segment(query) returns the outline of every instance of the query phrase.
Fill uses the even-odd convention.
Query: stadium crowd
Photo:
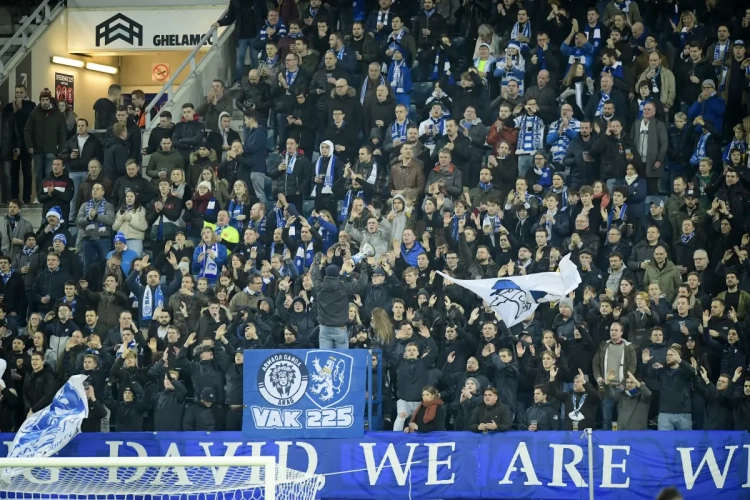
[[[12,201],[0,224],[1,367],[0,431],[14,431],[29,414],[47,406],[60,384],[73,374],[86,374],[90,411],[84,431],[237,430],[242,426],[244,349],[351,348],[382,349],[383,389],[383,426],[408,433],[447,429],[483,432],[585,428],[750,430],[750,395],[746,333],[750,319],[750,171],[748,164],[750,69],[750,3],[746,0],[432,0],[278,1],[270,10],[261,0],[233,0],[217,26],[235,25],[237,52],[234,82],[214,81],[203,102],[183,105],[178,117],[165,110],[143,144],[145,94],[133,91],[129,108],[121,103],[121,89],[115,85],[95,104],[95,129],[107,130],[102,141],[44,90],[35,105],[20,86],[1,116],[0,155],[11,165],[5,193]],[[566,253],[577,264],[583,283],[570,297],[547,304],[511,328],[491,308],[451,280],[511,277],[555,270]],[[19,172],[31,179],[32,164],[44,219],[37,233],[23,214],[32,194],[30,181],[20,193]],[[243,112],[241,128],[233,128],[232,116]]]

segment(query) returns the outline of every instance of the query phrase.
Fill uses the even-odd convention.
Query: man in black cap
[[[213,390],[209,387],[205,387],[200,393],[199,401],[193,403],[187,409],[183,421],[183,431],[209,431],[222,430],[223,422],[220,414],[213,405],[216,401],[216,396]]]
[[[319,345],[321,349],[349,349],[349,341],[346,326],[348,319],[348,308],[341,306],[348,304],[350,296],[363,293],[367,282],[367,273],[362,270],[357,280],[345,281],[354,269],[354,261],[350,259],[343,263],[342,267],[332,263],[326,266],[327,258],[320,251],[315,257],[312,267],[312,279],[317,293],[319,333]],[[325,278],[321,274],[321,269],[325,269]]]
[[[675,224],[673,228],[674,242],[678,242],[683,231],[682,223],[687,219],[691,219],[695,228],[703,228],[706,215],[706,209],[703,208],[699,200],[699,195],[694,189],[690,189],[685,192],[685,203],[680,209],[674,218]]]

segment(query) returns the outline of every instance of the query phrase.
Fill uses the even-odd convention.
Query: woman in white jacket
[[[124,200],[115,215],[115,220],[112,227],[115,232],[122,232],[127,239],[127,247],[141,257],[143,253],[143,241],[145,237],[145,232],[148,228],[148,223],[146,219],[146,210],[139,202],[134,191],[128,191],[125,195]]]

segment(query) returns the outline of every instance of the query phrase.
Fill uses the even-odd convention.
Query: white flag
[[[533,313],[540,303],[553,302],[558,301],[577,288],[581,281],[577,266],[571,262],[569,253],[559,262],[559,272],[549,272],[533,274],[525,276],[517,276],[479,280],[456,280],[442,273],[438,273],[446,279],[473,292],[489,304],[493,310],[498,313],[508,327],[515,325]]]
[[[50,405],[35,413],[30,417],[26,419],[17,432],[8,452],[8,458],[21,458],[48,457],[57,453],[74,437],[78,434],[83,420],[88,417],[88,401],[84,386],[87,375],[73,375],[57,392]],[[23,469],[15,469],[5,468],[0,473],[0,481],[9,482],[12,477],[22,473]]]

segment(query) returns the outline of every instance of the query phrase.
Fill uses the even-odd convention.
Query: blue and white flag
[[[87,375],[76,375],[71,377],[55,395],[50,405],[28,417],[17,432],[8,452],[8,458],[23,458],[46,457],[52,456],[66,446],[69,441],[79,434],[82,422],[88,415],[88,403],[84,383]],[[16,475],[16,471],[9,469],[3,469],[2,476],[7,478]]]
[[[479,280],[456,280],[439,272],[438,273],[446,279],[473,292],[489,304],[493,310],[498,313],[508,327],[515,325],[532,314],[539,304],[558,301],[577,288],[581,281],[577,266],[570,261],[570,256],[566,255],[559,263],[559,272],[549,272],[533,274],[525,276],[517,276]]]

